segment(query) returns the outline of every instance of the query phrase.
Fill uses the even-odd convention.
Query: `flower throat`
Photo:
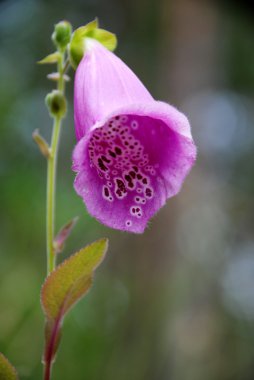
[[[145,152],[145,148],[135,134],[140,127],[138,120],[126,115],[121,115],[111,119],[102,127],[95,130],[89,142],[89,154],[91,167],[97,170],[98,175],[101,179],[102,185],[102,197],[109,202],[128,200],[130,219],[125,222],[127,227],[132,225],[131,218],[141,218],[144,211],[144,205],[154,197],[154,191],[151,185],[151,176],[155,176],[156,172],[154,167],[149,162],[149,156]]]

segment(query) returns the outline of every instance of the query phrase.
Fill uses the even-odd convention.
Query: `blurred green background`
[[[254,375],[254,133],[254,15],[250,1],[160,0],[0,0],[0,156],[1,194],[0,307],[0,349],[16,366],[22,379],[39,380],[42,375],[41,356],[43,345],[43,319],[39,299],[40,288],[46,272],[45,247],[45,188],[46,164],[30,136],[37,127],[48,140],[51,133],[51,123],[44,105],[44,98],[53,85],[45,78],[51,67],[38,66],[35,62],[52,51],[50,37],[55,23],[62,19],[68,19],[75,28],[99,16],[101,26],[116,33],[119,41],[117,53],[137,74],[156,98],[172,103],[188,115],[199,151],[197,163],[177,197],[170,199],[166,207],[159,212],[143,235],[137,236],[107,229],[91,218],[73,188],[74,174],[71,170],[71,155],[75,142],[73,123],[72,93],[73,81],[68,85],[69,113],[63,127],[59,161],[57,204],[57,228],[77,214],[80,218],[67,244],[62,258],[101,236],[110,237],[110,247],[106,260],[97,272],[95,284],[90,293],[66,318],[62,343],[54,369],[53,379],[70,380],[253,380]]]

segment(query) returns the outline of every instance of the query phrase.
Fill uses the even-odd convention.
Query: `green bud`
[[[67,21],[61,21],[55,25],[54,31],[52,35],[52,40],[56,46],[56,47],[61,49],[65,49],[70,41],[72,32],[72,28],[71,24]]]
[[[75,70],[83,57],[86,51],[86,43],[87,39],[94,39],[98,41],[108,49],[112,51],[116,48],[117,44],[117,39],[115,34],[99,28],[98,20],[97,19],[75,30],[72,35],[68,51],[70,63]]]
[[[53,90],[51,93],[47,94],[46,99],[45,97],[45,102],[48,108],[49,112],[52,117],[56,117],[56,116],[60,117],[64,117],[66,113],[67,109],[67,104],[65,96],[58,90]]]

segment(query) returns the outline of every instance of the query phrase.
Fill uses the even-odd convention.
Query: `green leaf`
[[[54,239],[54,242],[53,242],[55,253],[59,253],[63,251],[65,243],[70,234],[78,219],[78,217],[75,217],[63,226],[58,233]]]
[[[41,60],[36,63],[40,64],[51,64],[58,63],[60,57],[60,53],[59,52],[55,52],[47,56]]]
[[[87,246],[66,260],[55,269],[47,278],[41,290],[41,299],[42,305],[45,315],[48,320],[52,320],[61,319],[64,315],[81,297],[85,295],[90,288],[92,283],[93,272],[102,261],[105,255],[107,249],[108,243],[107,239],[101,239]]]
[[[8,360],[1,352],[0,354],[0,380],[18,380],[18,376],[16,371],[15,369]]]

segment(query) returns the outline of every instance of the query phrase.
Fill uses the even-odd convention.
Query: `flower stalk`
[[[47,225],[46,229],[47,241],[47,274],[51,273],[55,268],[56,260],[56,253],[54,247],[55,221],[55,202],[56,182],[56,178],[57,160],[58,150],[62,120],[64,116],[65,112],[55,112],[53,119],[54,119],[52,136],[50,150],[50,156],[48,157],[47,178],[47,212],[46,210],[47,215],[46,219]],[[62,51],[59,56],[58,65],[58,71],[59,77],[57,85],[58,92],[65,98],[64,65],[65,65],[64,60],[65,55]]]

